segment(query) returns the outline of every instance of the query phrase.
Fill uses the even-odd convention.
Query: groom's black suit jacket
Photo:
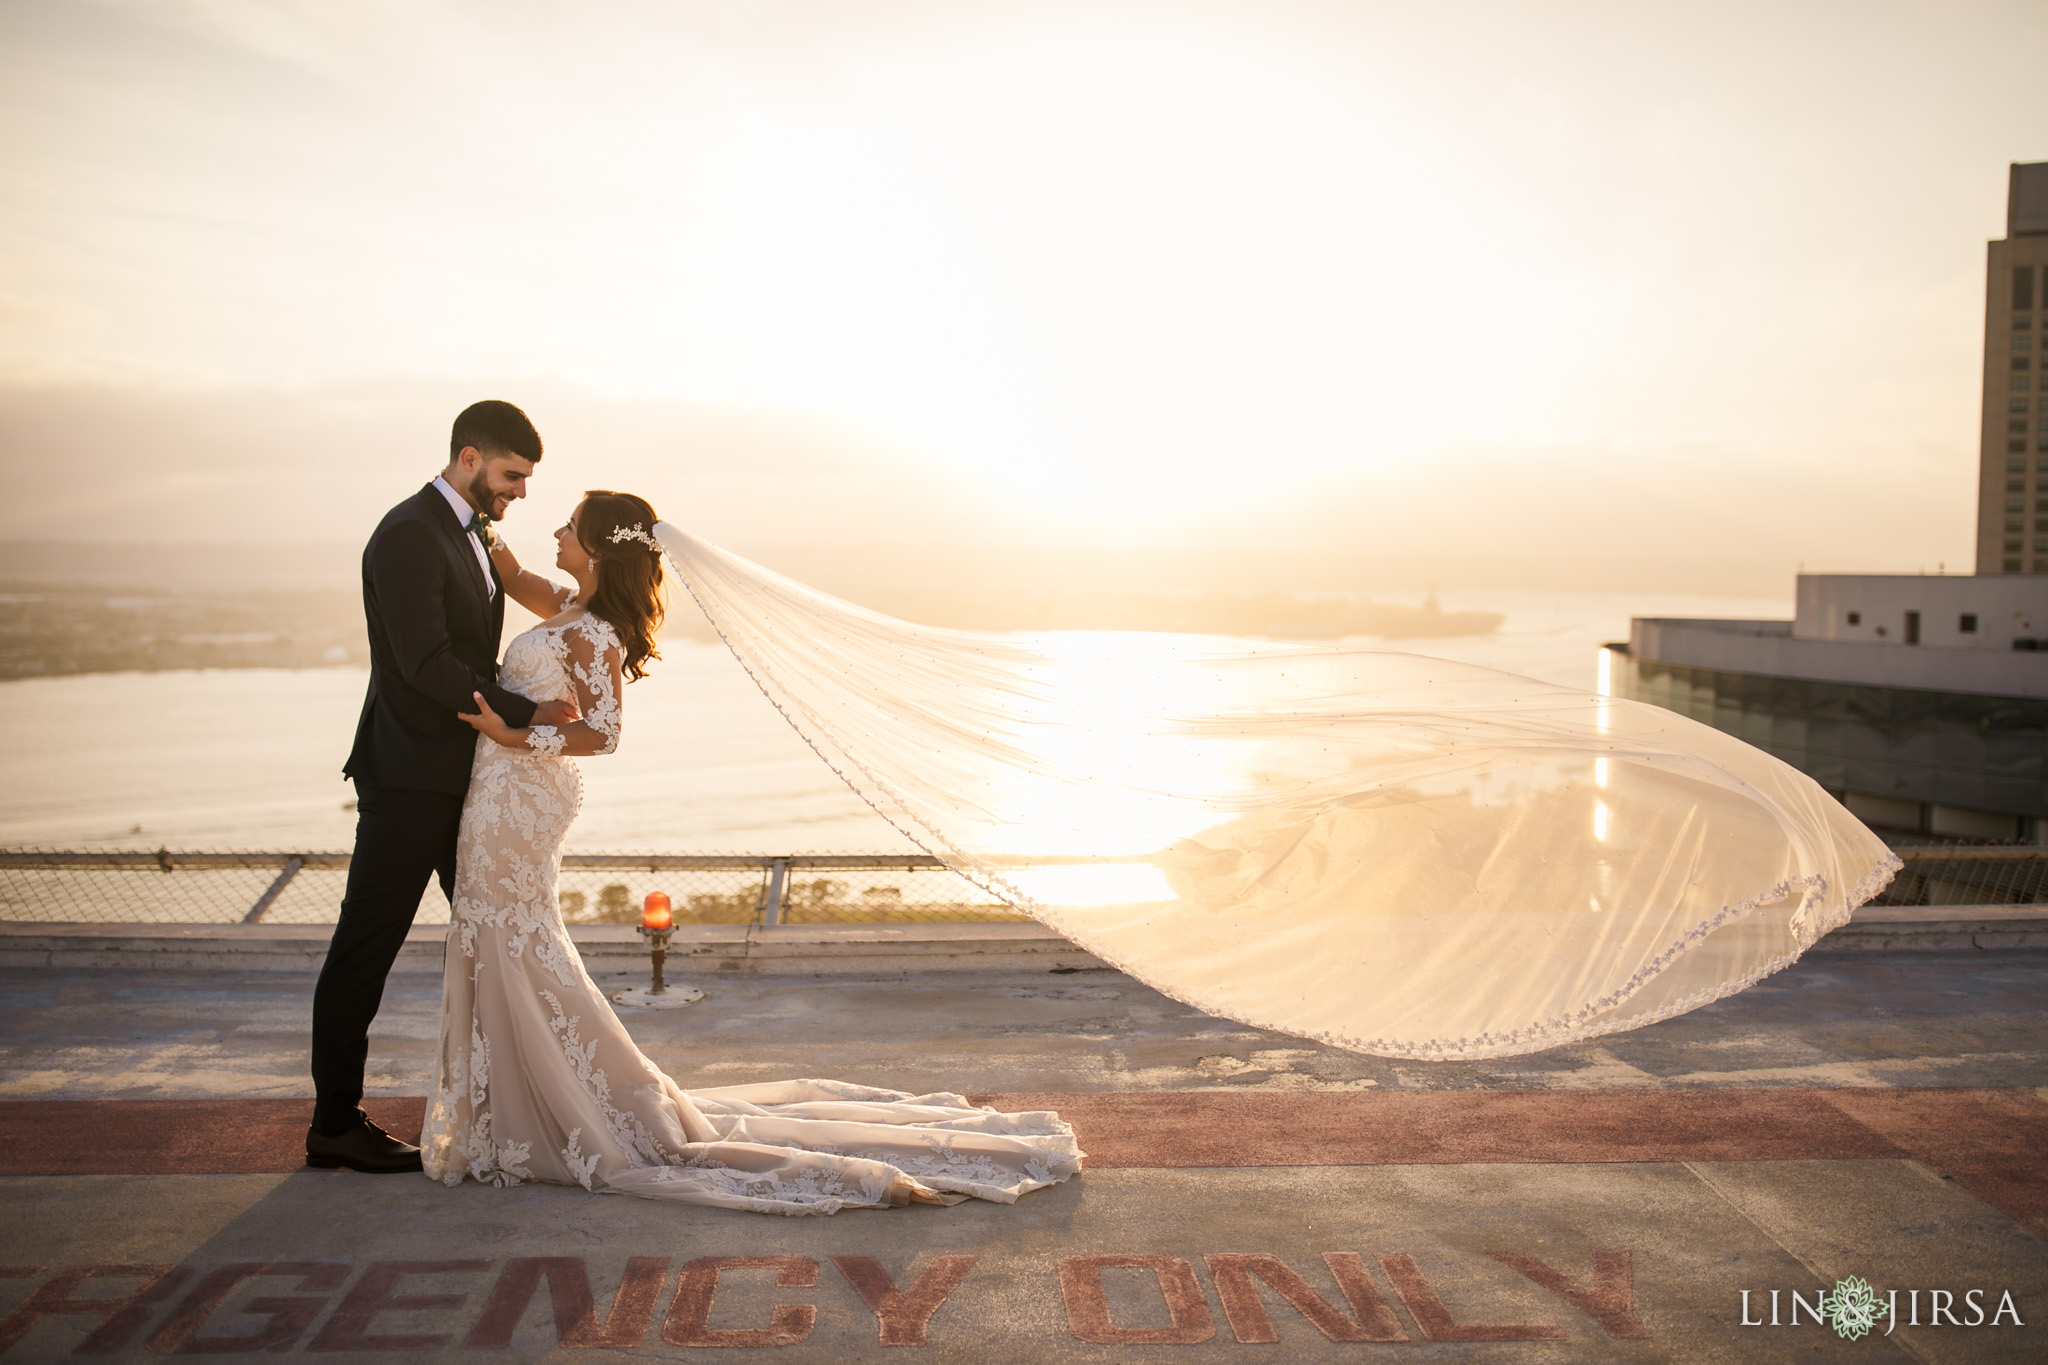
[[[474,692],[482,692],[496,712],[515,728],[530,724],[536,704],[497,686],[497,649],[502,630],[504,592],[493,567],[488,583],[463,526],[445,498],[431,483],[385,515],[363,551],[362,578],[371,660],[369,687],[345,775],[383,787],[466,794],[478,734],[455,714],[475,711]]]

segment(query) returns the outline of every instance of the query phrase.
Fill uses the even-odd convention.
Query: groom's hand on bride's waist
[[[535,726],[561,726],[578,721],[582,718],[580,710],[573,702],[567,700],[543,701],[537,704],[531,724]]]

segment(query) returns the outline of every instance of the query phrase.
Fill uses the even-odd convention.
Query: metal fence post
[[[260,922],[271,906],[305,863],[304,856],[294,855],[288,859],[280,873],[262,894],[243,918],[242,924],[254,924]]]
[[[761,922],[765,926],[780,925],[785,895],[789,860],[785,858],[776,858],[771,863],[768,885],[764,893]]]

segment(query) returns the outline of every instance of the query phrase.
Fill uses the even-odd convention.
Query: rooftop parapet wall
[[[1928,691],[2048,699],[2048,651],[1919,648],[1878,642],[1858,643],[1796,638],[1787,622],[1636,618],[1631,625],[1631,651],[1638,660],[1767,676]]]
[[[1884,647],[2009,652],[2016,641],[2048,638],[2048,575],[1799,575],[1797,582],[1796,618],[1789,633],[1798,639],[1872,645]],[[1908,622],[1908,613],[1917,614],[1917,625]]]

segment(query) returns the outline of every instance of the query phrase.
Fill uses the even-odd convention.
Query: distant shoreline
[[[0,680],[109,673],[368,665],[359,591],[352,587],[188,591],[0,581]],[[1092,630],[1163,632],[1300,642],[1360,638],[1397,641],[1491,636],[1505,619],[1497,612],[1443,612],[1432,597],[1419,607],[1386,604],[1348,595],[1270,592],[1124,592],[1105,590],[999,594],[896,589],[863,594],[863,606],[931,626],[999,633]],[[665,637],[713,643],[717,636],[679,593]],[[507,619],[508,635],[525,628],[532,618],[516,610]]]

